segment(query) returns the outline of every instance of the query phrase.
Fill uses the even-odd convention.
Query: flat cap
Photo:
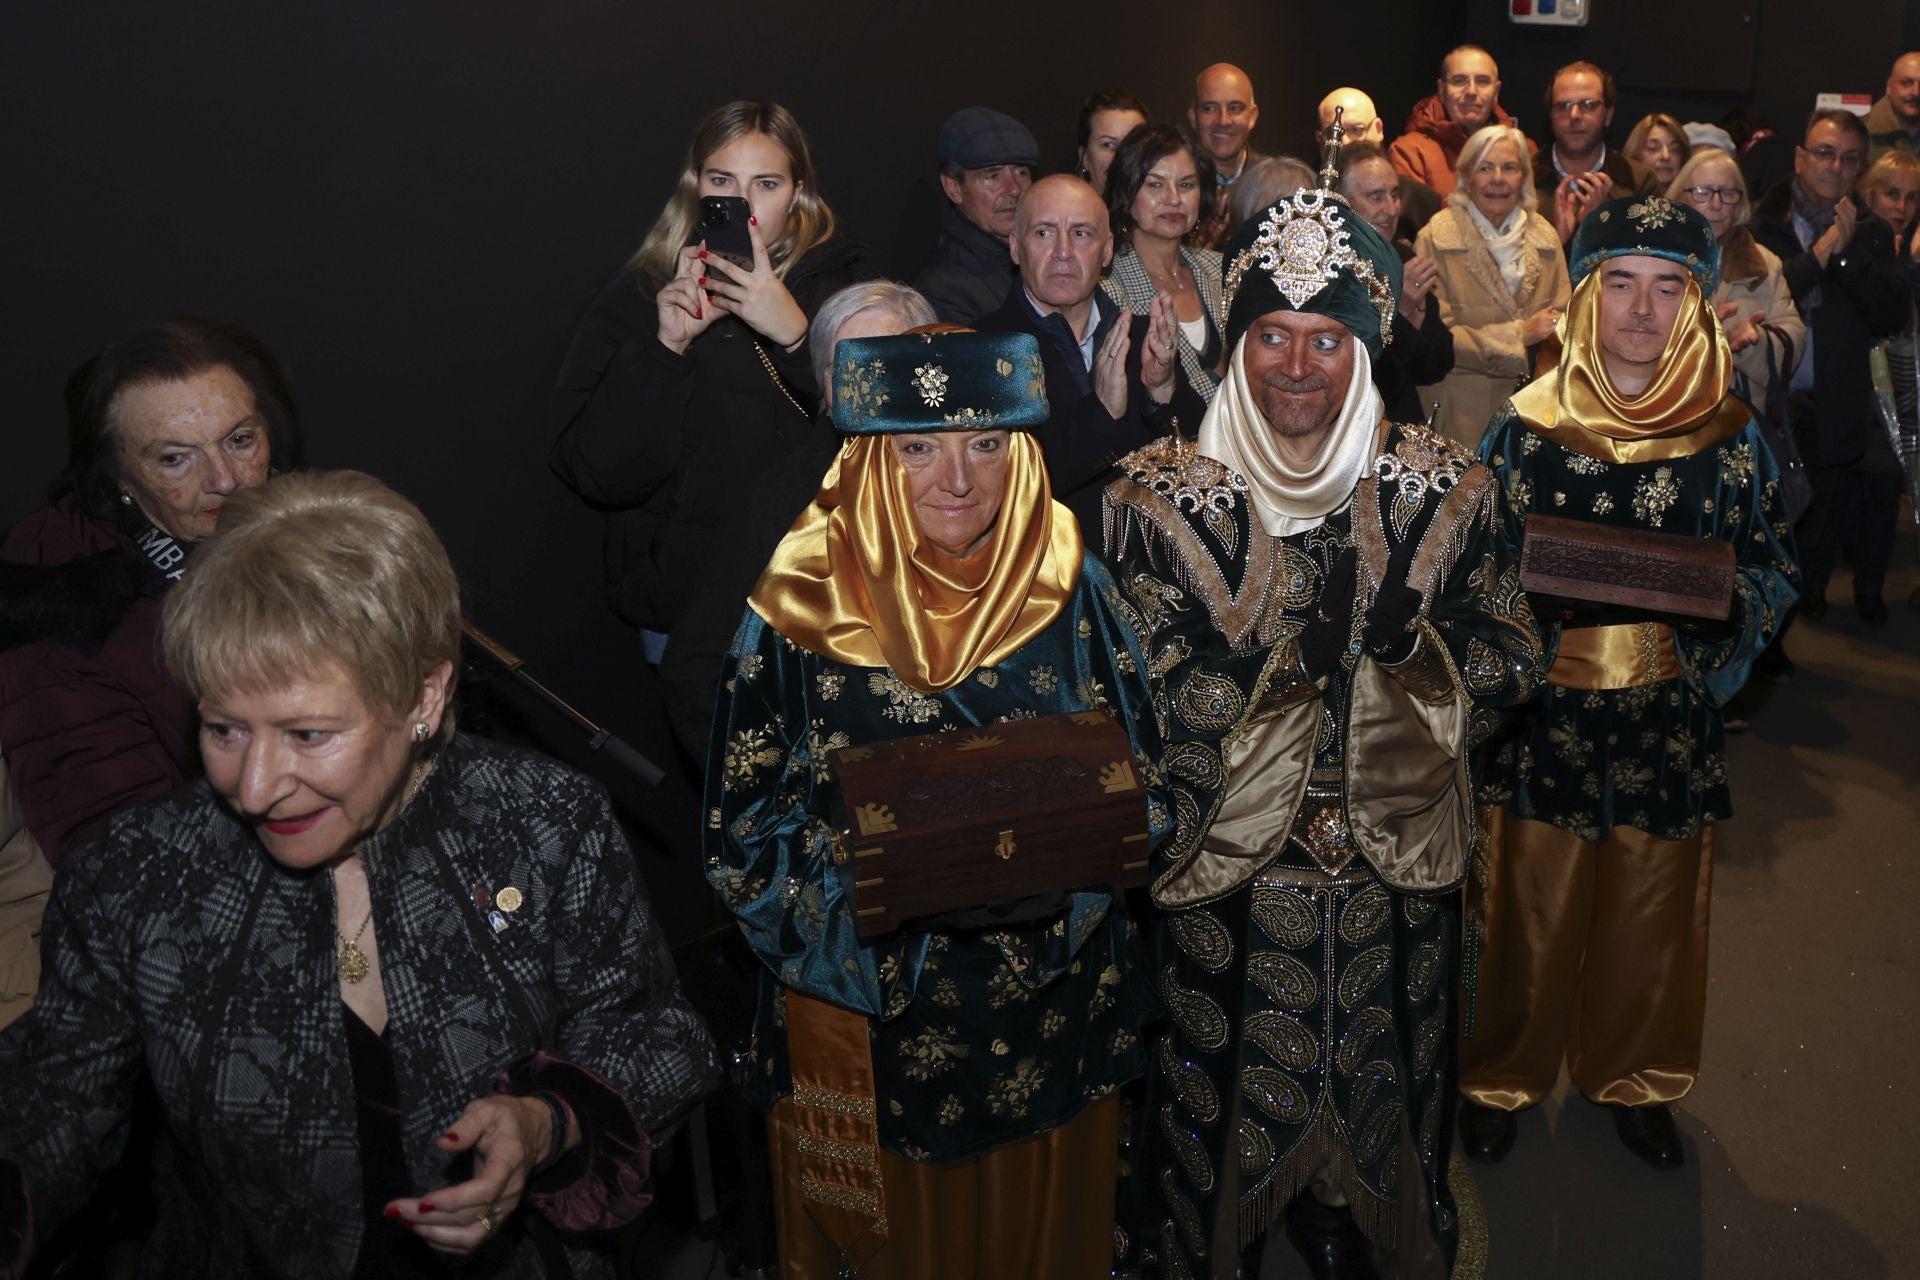
[[[966,169],[975,169],[1004,164],[1016,164],[1037,167],[1041,161],[1038,144],[1028,128],[1010,116],[986,107],[975,106],[961,109],[948,118],[939,131],[937,149],[939,161]]]

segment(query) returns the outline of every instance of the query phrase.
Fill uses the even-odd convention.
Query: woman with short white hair
[[[1433,289],[1454,342],[1454,368],[1443,381],[1423,389],[1423,400],[1440,406],[1434,425],[1469,451],[1475,451],[1488,425],[1514,391],[1530,376],[1535,353],[1551,334],[1571,294],[1566,258],[1553,225],[1537,211],[1531,159],[1525,137],[1514,127],[1496,124],[1484,127],[1469,137],[1457,161],[1457,182],[1447,204],[1418,234],[1415,253],[1434,259],[1440,269]]]

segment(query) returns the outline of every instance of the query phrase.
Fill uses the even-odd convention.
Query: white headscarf
[[[1314,456],[1302,467],[1285,458],[1245,376],[1243,361],[1247,338],[1243,336],[1230,357],[1228,372],[1200,426],[1196,444],[1200,452],[1230,466],[1249,482],[1250,497],[1268,534],[1282,536],[1310,530],[1347,504],[1359,480],[1369,473],[1378,427],[1384,415],[1384,404],[1371,379],[1371,361],[1364,344],[1354,339],[1354,369],[1341,412]]]
[[[1528,225],[1527,210],[1519,204],[1515,206],[1498,228],[1469,200],[1464,206],[1470,220],[1486,243],[1510,292],[1517,295],[1523,281],[1525,268],[1522,253],[1526,246],[1526,234]]]

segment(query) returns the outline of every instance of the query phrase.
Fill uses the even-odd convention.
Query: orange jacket
[[[1448,118],[1438,94],[1419,100],[1410,113],[1405,132],[1391,143],[1388,154],[1398,173],[1427,185],[1444,199],[1454,188],[1457,159],[1467,139],[1463,130]],[[1493,112],[1494,122],[1513,126],[1514,119],[1496,103]],[[1537,155],[1537,145],[1528,139],[1529,155]]]

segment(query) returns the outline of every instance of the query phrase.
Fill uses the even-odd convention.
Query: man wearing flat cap
[[[1711,226],[1693,209],[1654,197],[1608,202],[1580,223],[1571,245],[1572,300],[1560,326],[1558,360],[1513,398],[1483,439],[1482,456],[1504,487],[1509,535],[1517,539],[1531,514],[1731,545],[1735,563],[1724,617],[1536,597],[1551,661],[1542,689],[1500,735],[1480,778],[1489,848],[1475,1025],[1462,1029],[1462,1148],[1485,1162],[1502,1158],[1515,1138],[1514,1112],[1538,1104],[1555,1086],[1563,1056],[1576,1089],[1611,1109],[1623,1143],[1657,1169],[1679,1167],[1685,1154],[1667,1105],[1686,1095],[1699,1069],[1706,989],[1713,824],[1731,816],[1722,708],[1740,688],[1797,597],[1800,579],[1776,464],[1745,405],[1728,393],[1732,360],[1712,302],[1721,256]]]
[[[1401,263],[1392,247],[1336,194],[1306,190],[1280,201],[1240,230],[1227,249],[1229,371],[1192,447],[1168,439],[1128,456],[1108,494],[1107,547],[1145,651],[1164,744],[1163,771],[1177,826],[1152,863],[1151,895],[1166,943],[1157,979],[1171,1023],[1153,1058],[1149,1151],[1122,1227],[1151,1275],[1230,1275],[1243,1250],[1252,1275],[1263,1236],[1281,1214],[1315,1276],[1445,1273],[1460,1230],[1446,1178],[1453,1104],[1449,1068],[1460,893],[1473,841],[1466,750],[1538,682],[1539,642],[1498,517],[1494,478],[1434,431],[1386,421],[1369,372],[1390,336]]]
[[[1018,121],[996,110],[975,106],[956,111],[942,126],[937,142],[940,184],[950,205],[936,246],[912,284],[933,304],[942,322],[968,327],[1006,301],[1018,277],[1009,249],[1017,205],[1039,164],[1039,147],[1030,131]]]
[[[841,341],[836,348],[832,418],[848,440],[755,587],[724,672],[707,783],[706,872],[764,964],[745,1094],[768,1115],[783,1277],[912,1280],[1001,1276],[1093,1280],[1110,1272],[1118,1158],[1118,1089],[1145,1069],[1139,1030],[1151,1001],[1133,927],[1108,889],[1062,892],[912,920],[877,935],[856,925],[854,858],[841,842],[834,751],[947,730],[980,729],[1027,717],[1107,712],[1129,731],[1140,784],[1137,819],[1150,844],[1171,826],[1153,767],[1158,748],[1138,643],[1117,612],[1118,591],[1069,512],[1051,499],[1046,464],[1031,431],[1048,417],[1037,341],[1028,334],[918,332]],[[906,831],[908,814],[869,804],[856,821],[862,832]],[[983,807],[1019,780],[1004,771],[978,786]],[[985,732],[968,735],[955,751],[995,745]]]

